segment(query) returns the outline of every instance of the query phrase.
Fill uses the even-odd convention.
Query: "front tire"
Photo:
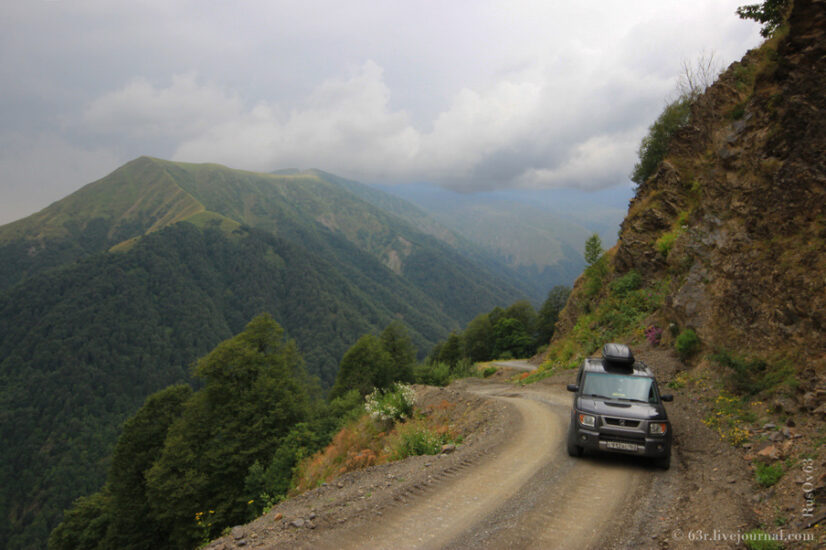
[[[654,461],[655,466],[661,469],[666,470],[670,469],[670,463],[671,457],[670,453],[664,457],[656,458]]]
[[[572,457],[581,457],[583,453],[583,447],[576,444],[575,441],[576,433],[573,428],[569,428],[566,446],[568,455]]]

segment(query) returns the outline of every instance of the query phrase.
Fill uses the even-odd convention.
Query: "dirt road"
[[[679,395],[668,409],[675,433],[671,470],[663,471],[636,457],[604,456],[568,457],[564,445],[572,398],[564,386],[573,381],[573,370],[525,387],[505,382],[519,370],[509,366],[487,379],[469,378],[445,388],[420,387],[421,396],[432,404],[450,403],[454,421],[464,426],[468,435],[453,453],[410,458],[344,474],[320,487],[284,501],[250,524],[234,527],[229,534],[205,546],[211,550],[246,548],[279,549],[454,549],[499,548],[585,549],[636,548],[655,549],[742,548],[730,538],[755,526],[753,476],[736,450],[722,441],[704,423],[699,401]],[[667,352],[649,352],[645,359],[659,366],[661,378],[671,379],[680,366]],[[695,537],[723,533],[729,539],[704,542]]]
[[[568,457],[564,445],[572,397],[560,386],[522,387],[470,378],[453,394],[473,397],[496,406],[489,410],[494,420],[480,439],[461,446],[455,454],[436,457],[418,457],[345,476],[342,481],[287,501],[251,525],[235,528],[230,536],[212,543],[209,548],[235,548],[238,542],[261,548],[382,549],[447,548],[606,548],[624,525],[635,502],[647,499],[653,479],[671,475],[640,461]]]
[[[531,363],[527,360],[504,360],[500,361],[494,361],[490,364],[495,367],[502,367],[519,371],[533,371],[537,369],[537,365]]]
[[[570,397],[558,391],[544,392],[507,388],[482,386],[469,391],[505,401],[518,412],[518,421],[506,443],[494,454],[461,477],[440,487],[421,499],[385,516],[381,522],[345,536],[340,534],[323,546],[333,548],[595,548],[608,530],[605,520],[631,503],[639,492],[647,489],[650,472],[638,465],[601,463],[597,461],[572,459],[565,453],[563,444],[570,412]]]

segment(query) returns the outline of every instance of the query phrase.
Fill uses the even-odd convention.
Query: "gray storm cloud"
[[[366,182],[399,183],[424,181],[462,191],[567,187],[594,189],[626,184],[639,141],[673,89],[683,60],[712,49],[727,64],[758,43],[758,27],[735,17],[738,0],[645,0],[631,4],[609,1],[580,3],[540,0],[430,2],[309,0],[301,3],[249,0],[241,4],[216,0],[39,2],[9,0],[0,4],[0,192],[0,224],[24,216],[139,155],[224,164],[251,170],[316,167]]]

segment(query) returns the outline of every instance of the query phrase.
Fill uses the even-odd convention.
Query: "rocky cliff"
[[[826,2],[819,0],[796,0],[786,29],[729,67],[709,89],[693,103],[690,122],[672,137],[668,153],[655,174],[639,186],[622,226],[618,244],[608,255],[614,278],[635,269],[648,282],[667,281],[664,303],[656,314],[661,324],[694,329],[707,349],[724,349],[751,356],[781,358],[795,362],[802,369],[814,369],[821,377],[826,369],[826,108]],[[581,310],[576,292],[560,323],[560,339],[574,325]]]

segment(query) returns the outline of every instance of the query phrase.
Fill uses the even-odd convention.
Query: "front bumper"
[[[671,443],[670,434],[663,436],[647,436],[642,432],[629,433],[604,430],[591,430],[577,425],[575,436],[575,444],[587,450],[619,453],[658,458],[669,456]]]

